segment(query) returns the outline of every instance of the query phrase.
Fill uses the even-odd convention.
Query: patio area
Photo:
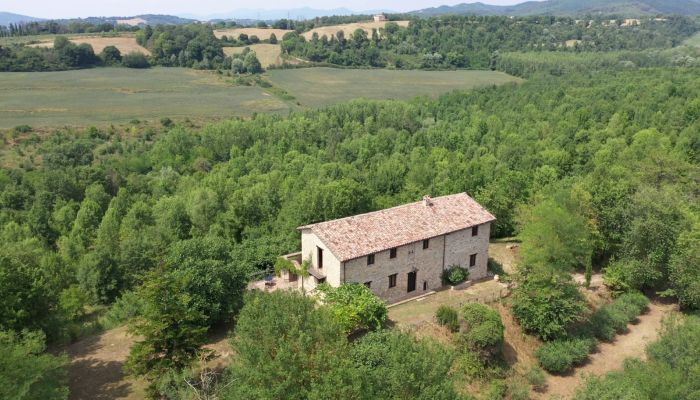
[[[452,290],[448,288],[442,289],[430,295],[395,305],[389,307],[389,319],[396,324],[400,326],[417,326],[434,320],[435,311],[442,305],[447,305],[458,308],[469,302],[490,303],[497,302],[502,298],[508,296],[510,292],[506,284],[493,280],[488,280],[475,283],[473,286],[463,290]]]

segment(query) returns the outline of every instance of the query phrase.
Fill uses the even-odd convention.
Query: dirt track
[[[585,365],[575,370],[570,376],[551,376],[548,380],[548,390],[541,398],[545,399],[561,397],[568,398],[572,397],[585,375],[602,375],[608,372],[621,369],[626,358],[645,358],[645,348],[647,344],[656,340],[664,317],[678,308],[674,305],[668,304],[651,303],[649,312],[639,317],[639,323],[629,326],[629,333],[617,336],[615,341],[611,343],[600,343],[598,352],[590,356],[590,361]]]

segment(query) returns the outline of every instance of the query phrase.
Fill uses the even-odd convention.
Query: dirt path
[[[663,318],[676,309],[675,305],[667,304],[651,303],[649,312],[641,316],[637,324],[629,326],[629,333],[618,335],[615,341],[611,343],[600,343],[598,352],[590,356],[590,361],[582,367],[577,369],[574,373],[568,376],[551,376],[548,380],[548,390],[541,398],[545,399],[558,397],[571,398],[580,384],[584,376],[589,374],[602,375],[608,372],[622,368],[624,360],[628,358],[645,358],[645,346],[657,338],[661,327]]]
[[[71,363],[69,369],[69,378],[70,400],[140,400],[144,398],[145,382],[125,376],[122,369],[131,347],[135,341],[134,337],[127,334],[126,327],[119,327],[84,339],[69,346],[65,350],[71,358]],[[210,343],[206,347],[215,351],[219,355],[206,366],[212,368],[223,368],[230,362],[231,350],[226,337],[226,329],[211,334]]]

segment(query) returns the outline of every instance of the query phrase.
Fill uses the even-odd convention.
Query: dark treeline
[[[126,25],[120,25],[108,23],[97,24],[79,21],[72,21],[67,23],[63,23],[55,21],[36,21],[30,22],[14,24],[9,24],[8,26],[0,25],[0,37],[30,36],[48,34],[64,34],[122,32],[134,32],[140,28]]]
[[[612,22],[608,19],[596,19],[591,22],[559,17],[533,17],[515,18],[503,17],[452,16],[446,17],[412,20],[408,28],[402,28],[390,22],[385,29],[368,34],[359,30],[348,37],[341,33],[328,37],[315,37],[307,41],[299,35],[287,34],[282,42],[283,48],[288,53],[314,61],[349,66],[362,66],[406,68],[464,68],[485,69],[494,66],[493,55],[494,51],[598,51],[641,50],[651,48],[666,48],[675,46],[698,30],[698,23],[691,18],[675,17],[659,20],[641,20],[638,26],[622,26],[623,20]]]

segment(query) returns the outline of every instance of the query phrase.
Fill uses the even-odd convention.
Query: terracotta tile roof
[[[496,218],[466,193],[460,193],[431,199],[427,198],[431,205],[426,205],[425,200],[379,211],[299,227],[300,230],[309,229],[318,237],[341,262],[377,252],[461,230],[485,223],[494,221]]]

